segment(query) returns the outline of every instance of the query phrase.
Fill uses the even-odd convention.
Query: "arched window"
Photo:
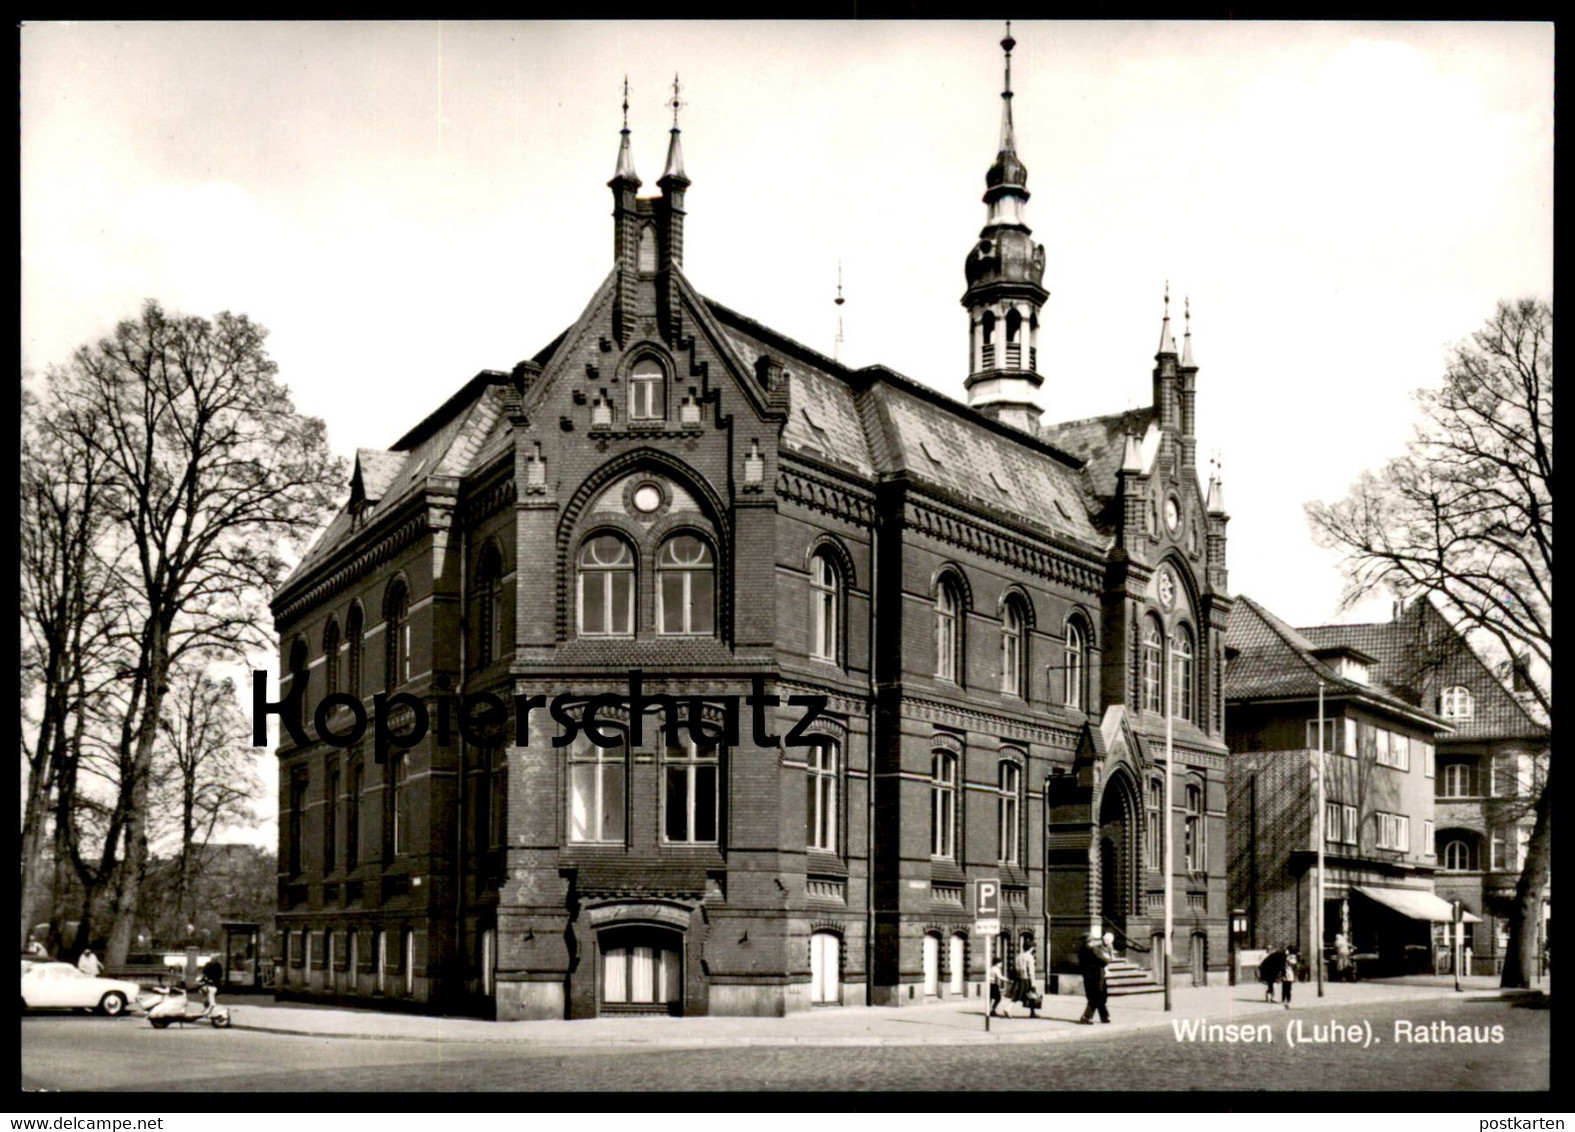
[[[1020,816],[1021,769],[1015,761],[1003,758],[998,765],[997,813],[998,823],[998,860],[1003,863],[1019,864],[1020,856],[1021,828]]]
[[[501,655],[502,589],[502,564],[501,555],[495,543],[489,542],[483,549],[478,562],[476,574],[476,666],[483,667],[490,665]]]
[[[385,601],[385,689],[390,691],[409,679],[411,674],[411,635],[408,590],[403,581],[395,581],[389,588]]]
[[[623,539],[615,535],[601,534],[588,539],[581,548],[579,559],[578,592],[580,635],[585,636],[633,636],[635,563],[633,551]]]
[[[347,676],[346,689],[349,694],[359,697],[363,694],[362,672],[364,629],[364,616],[360,603],[354,603],[347,617],[346,628],[346,670]]]
[[[834,853],[838,847],[838,780],[840,747],[835,739],[823,738],[807,750],[808,777],[806,799],[807,847]]]
[[[1441,866],[1445,871],[1475,871],[1477,866],[1475,846],[1469,839],[1462,837],[1454,837],[1445,842],[1439,855]]]
[[[638,270],[643,273],[654,273],[657,269],[657,243],[655,225],[648,222],[641,226],[639,237],[638,254]]]
[[[839,630],[839,615],[841,599],[841,581],[839,572],[829,552],[822,549],[813,555],[810,562],[811,616],[810,654],[813,658],[835,662],[838,658]]]
[[[1178,625],[1170,640],[1172,662],[1173,696],[1172,708],[1177,718],[1190,722],[1194,719],[1193,696],[1194,651],[1192,633],[1186,625]]]
[[[1162,685],[1164,668],[1163,658],[1164,640],[1160,624],[1156,618],[1150,616],[1145,619],[1143,649],[1143,701],[1145,710],[1158,714],[1165,710]]]
[[[1065,654],[1063,676],[1063,701],[1067,707],[1082,710],[1085,706],[1085,680],[1087,645],[1087,638],[1081,622],[1074,619],[1066,625]]]
[[[1453,762],[1444,765],[1439,787],[1441,797],[1471,797],[1478,793],[1475,782],[1474,764],[1462,762]]]
[[[1457,685],[1444,690],[1440,697],[1440,715],[1447,720],[1471,720],[1474,715],[1474,703],[1471,693],[1466,687]]]
[[[693,535],[679,534],[663,543],[658,554],[657,619],[659,633],[666,635],[709,635],[715,631],[715,563],[709,545]]]
[[[660,420],[666,417],[665,373],[660,364],[651,358],[643,358],[635,363],[629,375],[629,419],[634,420]]]
[[[956,850],[956,826],[957,756],[948,751],[933,751],[931,788],[932,802],[932,857],[954,858]]]
[[[1021,367],[1021,342],[1020,333],[1022,321],[1021,313],[1014,307],[1008,313],[1006,319],[1006,351],[1005,368],[1014,369]]]
[[[404,992],[407,996],[413,995],[414,991],[415,960],[414,947],[415,938],[413,929],[405,928],[402,938],[401,955],[403,972]]]
[[[1005,600],[1002,615],[1002,650],[1001,659],[1002,691],[1006,694],[1026,699],[1023,677],[1027,667],[1025,662],[1027,617],[1024,612],[1021,599],[1014,595]]]
[[[934,608],[935,622],[936,664],[935,673],[938,678],[961,683],[961,642],[960,623],[962,602],[956,582],[950,578],[944,578],[937,584]]]
[[[1186,811],[1185,815],[1184,848],[1186,867],[1189,872],[1204,872],[1207,867],[1207,852],[1203,786],[1194,783],[1187,785],[1185,793]]]
[[[339,675],[340,628],[337,618],[330,618],[323,635],[322,644],[325,674],[325,695],[331,695],[340,692]]]

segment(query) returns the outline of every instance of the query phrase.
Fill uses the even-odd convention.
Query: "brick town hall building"
[[[878,365],[853,370],[701,295],[682,271],[686,177],[676,119],[657,196],[641,198],[626,124],[612,180],[612,269],[573,325],[510,372],[482,371],[390,449],[358,452],[346,504],[273,601],[285,672],[306,671],[306,719],[328,694],[406,693],[429,705],[484,691],[501,697],[627,695],[630,669],[642,670],[645,694],[743,700],[760,677],[768,694],[825,696],[812,747],[756,742],[747,708],[732,746],[670,740],[650,721],[639,744],[555,746],[548,712],[536,710],[523,745],[513,715],[493,746],[428,736],[409,749],[282,740],[279,755],[281,994],[520,1019],[634,1011],[772,1015],[823,1004],[899,1005],[977,993],[985,971],[971,880],[1000,878],[1002,944],[1033,943],[1041,972],[1074,970],[1078,941],[1108,927],[1132,960],[1148,965],[1162,917],[1161,838],[1166,700],[1174,701],[1174,865],[1177,966],[1198,975],[1227,963],[1222,674],[1226,622],[1226,518],[1217,481],[1201,490],[1195,462],[1196,376],[1188,330],[1179,351],[1165,309],[1149,407],[1055,426],[1039,423],[1037,355],[1045,257],[1025,222],[1027,172],[1014,149],[1009,36],[1000,151],[986,174],[986,224],[965,257],[966,405]],[[783,737],[803,711],[780,706],[768,730]],[[323,714],[337,734],[351,713],[342,701]]]

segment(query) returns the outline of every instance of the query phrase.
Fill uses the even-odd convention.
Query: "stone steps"
[[[1117,959],[1108,964],[1105,970],[1108,995],[1112,997],[1142,994],[1162,993],[1163,988],[1154,978],[1152,973],[1149,969],[1126,960]]]

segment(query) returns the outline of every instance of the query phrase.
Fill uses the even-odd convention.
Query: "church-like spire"
[[[1184,367],[1196,368],[1192,351],[1190,324],[1190,297],[1185,297],[1184,302],[1184,331],[1181,364]]]
[[[996,159],[987,172],[987,184],[986,203],[994,205],[997,199],[1009,194],[1025,201],[1030,197],[1026,188],[1027,170],[1017,156],[1012,112],[1011,65],[1011,53],[1016,43],[1010,32],[1010,21],[1006,22],[1006,34],[1001,43],[1004,53],[1004,88],[1002,92],[1002,113],[1000,139]],[[997,219],[992,208],[992,223]]]
[[[1221,462],[1217,454],[1211,459],[1212,469],[1207,492],[1206,503],[1206,511],[1212,515],[1225,516],[1226,512],[1223,494]]]
[[[613,181],[627,181],[636,186],[640,185],[640,180],[635,172],[632,157],[628,120],[629,98],[628,79],[625,75],[623,87],[623,100],[622,104],[623,120],[619,152]]]
[[[659,184],[669,180],[681,180],[687,185],[689,182],[684,170],[680,139],[680,129],[678,123],[678,112],[683,104],[680,98],[680,88],[679,76],[675,73],[673,84],[673,93],[669,103],[673,112],[673,124],[670,130],[670,141],[665,170]]]
[[[1160,355],[1168,354],[1175,355],[1177,351],[1175,342],[1170,325],[1169,305],[1170,301],[1168,279],[1165,284],[1164,299],[1164,311],[1158,351]]]

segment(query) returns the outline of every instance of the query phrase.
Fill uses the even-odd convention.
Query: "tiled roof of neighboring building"
[[[1326,695],[1354,696],[1391,710],[1414,716],[1420,714],[1433,718],[1433,713],[1419,708],[1376,678],[1365,685],[1347,678],[1313,655],[1321,646],[1245,595],[1238,595],[1231,611],[1226,640],[1229,656],[1225,678],[1226,701],[1317,697],[1321,681]]]
[[[1429,601],[1415,599],[1396,620],[1386,623],[1317,626],[1300,630],[1305,637],[1320,646],[1344,645],[1358,648],[1374,656],[1373,679],[1398,690],[1433,712],[1439,708],[1439,694],[1448,687],[1465,686],[1473,699],[1472,719],[1450,719],[1455,732],[1451,739],[1529,738],[1547,739],[1547,730],[1541,727]]]

